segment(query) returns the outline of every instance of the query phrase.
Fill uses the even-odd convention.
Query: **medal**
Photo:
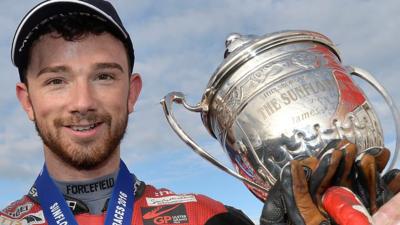
[[[111,199],[109,200],[105,222],[105,225],[130,225],[132,219],[134,203],[134,191],[135,193],[134,181],[136,180],[135,176],[131,174],[122,160],[120,162],[120,168],[117,177],[116,184],[115,184]],[[42,208],[48,224],[69,225],[78,225],[77,221],[76,221],[72,212],[65,201],[65,200],[48,173],[46,165],[44,165],[42,170],[35,182],[35,185],[37,189],[39,202]]]

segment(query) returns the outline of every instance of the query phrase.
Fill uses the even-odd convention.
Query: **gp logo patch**
[[[179,224],[184,224],[189,222],[185,206],[182,204],[176,204],[174,205],[168,205],[153,207],[142,208],[142,212],[143,224],[146,225],[156,225]]]

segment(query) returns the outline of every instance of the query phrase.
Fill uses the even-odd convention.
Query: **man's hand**
[[[370,213],[376,212],[379,207],[391,198],[393,191],[400,189],[399,178],[399,174],[395,174],[382,179],[380,173],[384,168],[388,161],[389,157],[389,151],[385,148],[377,148],[371,149],[359,155],[357,153],[356,145],[344,140],[334,140],[322,151],[323,155],[318,158],[310,157],[302,159],[293,160],[282,169],[281,176],[279,180],[270,191],[262,213],[261,220],[261,225],[274,224],[330,224],[330,216],[325,210],[322,204],[322,197],[328,188],[332,186],[342,186],[348,188],[361,197],[362,203],[367,206]],[[384,182],[397,181],[391,184],[392,188]]]
[[[311,175],[311,171],[309,168],[314,166],[318,161],[315,157],[311,157],[304,160],[293,160],[282,169],[281,177],[269,192],[268,198],[264,205],[260,224],[264,225],[281,224],[296,224],[300,225],[304,224],[311,225],[330,224],[328,218],[324,215],[322,213],[312,199],[308,188],[307,177]]]
[[[371,214],[377,211],[377,209],[392,197],[392,193],[382,178],[380,174],[386,166],[390,156],[390,151],[385,148],[372,148],[358,155],[356,145],[344,140],[338,140],[332,142],[327,146],[327,150],[321,158],[319,164],[314,173],[310,181],[310,192],[318,206],[322,211],[321,204],[322,196],[328,188],[333,185],[347,187],[359,196],[362,202],[368,209]]]

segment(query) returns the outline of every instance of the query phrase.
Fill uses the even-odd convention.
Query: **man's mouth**
[[[95,128],[102,123],[92,123],[94,124],[82,125],[71,125],[66,127],[68,127],[74,131],[82,132],[89,131]]]

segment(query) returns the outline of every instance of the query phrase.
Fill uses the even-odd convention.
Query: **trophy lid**
[[[260,36],[254,35],[242,35],[238,33],[233,33],[228,36],[225,42],[226,49],[224,55],[224,59],[212,76],[209,81],[205,92],[202,98],[202,104],[207,105],[212,102],[214,96],[224,81],[230,77],[238,68],[258,55],[264,52],[282,45],[290,43],[309,41],[327,46],[338,58],[340,62],[341,60],[339,52],[333,43],[328,37],[316,32],[304,30],[289,30],[285,31],[275,32]],[[204,112],[202,116],[203,122],[206,126],[211,134],[215,137],[208,119],[208,112]]]
[[[267,34],[262,36],[252,35],[242,35],[238,33],[233,33],[228,36],[225,42],[226,49],[224,55],[224,59],[212,76],[206,88],[217,88],[227,75],[228,77],[233,70],[261,53],[278,46],[289,43],[304,41],[310,41],[325,45],[330,48],[337,57],[341,61],[339,52],[335,46],[329,38],[319,33],[311,31],[301,30],[294,30],[290,31],[283,31]]]

